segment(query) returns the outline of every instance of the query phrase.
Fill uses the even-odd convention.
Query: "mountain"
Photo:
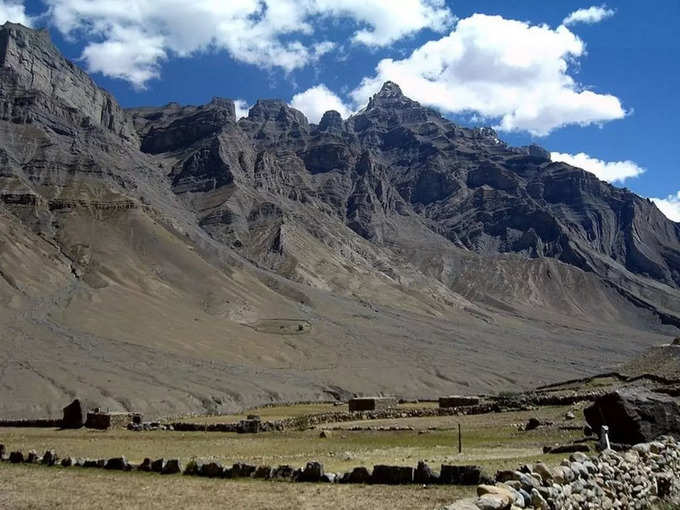
[[[232,100],[217,98],[202,106],[169,105],[125,110],[53,46],[47,33],[8,23],[0,28],[0,351],[1,418],[56,415],[74,395],[97,402],[101,407],[133,409],[155,416],[195,412],[221,412],[265,402],[322,399],[380,392],[412,397],[508,390],[597,372],[676,335],[680,322],[680,225],[667,220],[652,203],[569,165],[553,162],[541,147],[509,147],[490,129],[464,129],[404,96],[395,83],[386,83],[363,110],[344,121],[337,112],[327,112],[317,126],[281,100],[260,100],[239,120]]]

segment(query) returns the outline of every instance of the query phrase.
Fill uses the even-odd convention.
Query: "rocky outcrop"
[[[609,428],[609,437],[611,442],[629,444],[651,441],[664,434],[671,434],[680,436],[680,406],[677,398],[640,388],[621,390],[607,394],[599,398],[590,406],[583,411],[589,425],[595,433],[599,434],[602,426],[606,424]]]

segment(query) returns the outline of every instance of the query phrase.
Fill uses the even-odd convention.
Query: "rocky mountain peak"
[[[320,121],[319,126],[319,131],[324,131],[333,132],[342,130],[343,124],[343,120],[340,113],[334,110],[329,111],[325,112]]]
[[[399,85],[390,81],[384,83],[379,92],[374,95],[369,101],[367,108],[369,110],[378,108],[389,109],[402,109],[406,108],[419,107],[419,103],[408,98],[404,95]]]
[[[248,131],[255,129],[259,130],[263,128],[271,135],[278,131],[287,131],[292,129],[297,132],[307,132],[309,128],[309,122],[303,113],[289,106],[285,101],[278,99],[260,99],[256,103],[250,110],[248,116],[240,121],[239,124]]]
[[[56,116],[60,118],[59,122],[63,122],[63,117],[75,115],[86,118],[82,122],[112,131],[126,139],[136,140],[136,134],[131,121],[111,95],[98,87],[86,73],[64,57],[53,44],[46,30],[33,30],[18,24],[8,22],[0,27],[0,71],[2,78],[0,98],[14,114],[18,118],[28,119],[45,112],[25,112],[26,108],[19,98],[27,94],[45,96],[55,100],[66,109]],[[52,122],[57,121],[53,114]]]

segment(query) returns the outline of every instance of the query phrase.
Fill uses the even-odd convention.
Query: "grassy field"
[[[180,458],[185,463],[192,458],[216,459],[228,465],[237,462],[274,466],[285,464],[297,467],[311,460],[319,460],[329,472],[345,471],[357,466],[371,467],[377,464],[406,465],[414,466],[422,459],[438,470],[440,464],[478,464],[492,474],[498,469],[515,468],[524,463],[542,460],[557,464],[564,455],[542,455],[542,447],[547,444],[569,442],[582,436],[579,430],[563,430],[559,428],[568,407],[545,407],[538,410],[469,416],[391,419],[352,422],[322,426],[313,430],[264,433],[255,435],[209,432],[151,432],[0,428],[0,441],[10,450],[36,450],[41,454],[47,449],[55,449],[60,456],[106,458],[123,455],[134,463],[146,457]],[[60,500],[57,494],[75,492],[82,499],[65,508],[98,508],[98,503],[90,503],[84,494],[111,493],[134,506],[155,507],[142,504],[144,498],[160,497],[158,509],[171,504],[186,507],[201,506],[200,502],[236,500],[246,502],[235,507],[266,508],[434,508],[437,504],[454,500],[468,489],[442,487],[423,489],[413,486],[404,488],[329,486],[250,481],[211,481],[172,477],[151,476],[139,473],[105,473],[88,470],[4,465],[0,474],[3,496],[11,501],[10,508],[42,508]],[[532,417],[552,421],[556,425],[525,432],[518,429]],[[355,426],[388,427],[394,425],[415,429],[398,431],[346,430]],[[457,448],[457,427],[460,422],[463,433],[463,452],[459,454]],[[303,413],[304,406],[294,406],[288,411],[272,408],[270,413]],[[42,490],[35,493],[33,487],[51,487],[55,494]],[[330,430],[327,438],[320,438],[320,429]],[[579,425],[579,421],[570,421],[568,425]]]
[[[163,476],[139,473],[106,472],[99,470],[72,468],[45,468],[38,466],[15,466],[2,463],[0,467],[0,508],[18,510],[52,509],[77,510],[95,510],[117,508],[135,508],[167,510],[169,508],[186,509],[224,508],[258,510],[287,510],[332,508],[336,510],[365,509],[384,509],[397,510],[416,509],[431,510],[472,494],[474,488],[456,487],[403,487],[283,483],[245,480],[211,480],[181,476]]]
[[[123,455],[135,463],[146,457],[177,457],[187,461],[192,458],[214,458],[228,464],[236,462],[277,465],[282,464],[301,465],[310,460],[319,460],[330,471],[339,471],[362,465],[369,466],[382,463],[414,465],[421,459],[436,465],[443,463],[473,463],[496,469],[542,456],[542,447],[546,444],[570,441],[581,436],[580,431],[563,431],[556,427],[542,428],[527,432],[519,431],[518,426],[533,416],[557,422],[568,408],[550,407],[539,410],[474,416],[418,418],[353,422],[325,426],[320,428],[334,428],[327,438],[320,438],[319,430],[276,432],[253,435],[209,432],[130,432],[125,430],[97,431],[86,429],[75,430],[0,428],[0,441],[10,449],[35,449],[40,453],[47,449],[55,449],[58,454],[76,457],[105,458]],[[411,426],[414,431],[348,431],[354,426]],[[463,453],[457,453],[457,423],[463,426]]]

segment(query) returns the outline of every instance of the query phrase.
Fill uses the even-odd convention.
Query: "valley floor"
[[[583,435],[576,428],[583,423],[578,420],[564,422],[564,414],[574,407],[543,407],[536,410],[468,416],[375,420],[326,425],[311,430],[264,433],[254,435],[211,432],[149,432],[0,428],[0,441],[9,451],[34,449],[40,453],[52,448],[61,456],[104,458],[125,455],[130,462],[140,462],[144,457],[180,458],[185,465],[192,458],[215,459],[226,465],[238,462],[273,466],[287,464],[296,467],[317,459],[330,472],[347,471],[354,467],[381,464],[414,466],[422,459],[438,471],[440,464],[481,465],[491,473],[541,459],[557,464],[564,455],[542,455],[543,445],[569,442]],[[0,463],[0,508],[110,508],[113,504],[129,508],[206,508],[218,504],[233,508],[269,509],[320,508],[352,509],[359,508],[437,508],[471,494],[472,488],[451,486],[420,487],[416,485],[401,487],[324,484],[307,484],[250,480],[209,480],[183,476],[162,476],[136,472],[122,473],[92,469],[31,466]],[[315,410],[313,405],[261,409],[261,414],[271,416],[297,415]],[[554,424],[529,431],[519,430],[532,416]],[[457,452],[457,423],[463,426],[463,454]],[[382,431],[365,429],[392,426],[413,430]],[[320,429],[329,430],[326,438],[320,438]],[[363,430],[347,430],[358,426]]]

